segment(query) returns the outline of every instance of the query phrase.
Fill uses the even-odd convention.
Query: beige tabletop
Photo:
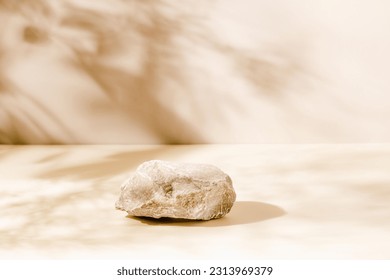
[[[0,146],[0,259],[42,258],[97,258],[101,259],[124,258],[151,259],[169,258],[214,259],[251,259],[255,258],[280,259],[390,259],[390,145],[386,144],[364,145],[206,145],[172,146]],[[237,193],[237,200],[230,213],[225,218],[204,222],[179,222],[150,220],[128,217],[125,213],[115,209],[114,204],[120,192],[120,185],[142,161],[160,159],[181,162],[194,162],[214,164],[230,175]]]

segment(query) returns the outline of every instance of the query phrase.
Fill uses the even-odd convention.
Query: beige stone
[[[226,215],[232,207],[236,197],[231,178],[225,173],[216,167],[211,165],[201,164],[177,163],[155,160],[145,162],[138,167],[134,175],[132,176],[122,185],[120,197],[116,203],[116,208],[120,210],[127,211],[130,215],[157,218],[165,217],[183,219],[206,220],[220,218]]]

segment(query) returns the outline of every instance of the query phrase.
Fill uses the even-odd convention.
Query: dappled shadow
[[[46,170],[36,176],[43,179],[65,179],[70,180],[75,179],[80,180],[84,180],[88,179],[95,180],[110,176],[114,176],[123,172],[127,172],[141,163],[145,161],[158,158],[166,149],[163,147],[159,147],[147,150],[113,153],[89,163],[76,164],[66,167],[54,168]]]
[[[15,168],[20,168],[21,177],[30,174],[35,179],[55,181],[84,180],[88,180],[94,182],[114,178],[118,175],[124,175],[132,171],[143,162],[154,159],[169,160],[176,160],[184,157],[189,152],[193,152],[201,147],[196,145],[139,145],[109,146],[81,145],[77,146],[56,145],[44,146],[13,145],[5,146],[0,146],[0,160],[4,160],[4,167],[2,171],[6,172],[7,168],[13,172]],[[7,164],[7,159],[12,160]]]
[[[66,121],[66,117],[60,115],[48,106],[46,106],[44,101],[28,92],[24,92],[23,90],[8,82],[7,85],[3,90],[7,95],[2,97],[0,89],[0,102],[3,103],[3,115],[2,124],[0,121],[0,144],[56,144],[62,142],[61,138],[65,138],[71,143],[75,143],[79,142],[75,136],[73,131],[68,127],[72,126]],[[51,126],[56,127],[61,131],[61,135],[53,135],[48,128]]]
[[[173,89],[165,87],[167,82],[175,85],[173,90],[187,91],[188,87],[183,78],[183,53],[177,40],[178,37],[191,38],[192,30],[197,29],[194,16],[189,16],[186,5],[163,0],[124,3],[118,0],[111,5],[114,11],[108,12],[97,5],[89,7],[60,0],[57,6],[43,1],[36,1],[32,4],[23,0],[24,5],[5,0],[0,2],[0,11],[7,16],[6,26],[10,25],[9,32],[20,32],[20,47],[15,47],[11,54],[20,52],[27,58],[21,65],[29,65],[29,58],[39,54],[36,50],[45,49],[56,50],[56,57],[48,58],[54,60],[48,65],[43,64],[38,66],[50,69],[51,65],[60,65],[49,74],[56,78],[63,76],[66,86],[72,87],[76,86],[70,76],[75,74],[89,82],[91,86],[89,90],[81,92],[88,101],[86,110],[93,113],[86,118],[93,123],[93,114],[103,111],[114,111],[124,118],[122,122],[134,123],[150,137],[145,139],[136,129],[121,140],[115,139],[110,142],[141,143],[199,143],[204,141],[199,131],[179,114],[168,93]],[[71,123],[62,110],[55,110],[58,104],[50,104],[39,92],[39,98],[34,91],[24,94],[24,85],[7,77],[7,73],[1,59],[8,59],[8,56],[0,56],[0,102],[8,109],[2,113],[4,124],[0,123],[0,143],[43,143],[47,144],[56,143],[76,144],[81,143],[103,143],[98,136],[85,140],[80,138],[76,123]],[[116,62],[118,58],[136,62],[133,68]],[[25,99],[26,105],[16,107],[11,105],[21,98]],[[68,108],[81,119],[84,113]],[[64,101],[62,109],[69,105],[65,97],[59,96]],[[0,48],[8,44],[6,37],[4,42],[0,41]],[[133,129],[129,126],[125,128],[113,123],[119,129]],[[61,95],[65,94],[59,91],[47,93]],[[39,77],[41,70],[30,75]],[[101,100],[101,93],[105,94],[108,99]],[[18,22],[23,27],[18,27],[14,22]],[[18,55],[9,55],[13,59]],[[96,85],[102,90],[96,91]],[[99,133],[106,133],[101,129]],[[13,36],[10,40],[19,37]]]
[[[17,156],[29,150],[29,146],[23,145],[0,145],[0,160],[7,159],[11,157]]]
[[[135,220],[147,225],[158,226],[173,226],[196,227],[218,227],[248,224],[260,222],[270,219],[279,217],[287,213],[281,208],[271,204],[255,201],[237,201],[229,213],[224,218],[205,221],[198,221],[182,219],[163,218],[157,219],[142,217],[137,217],[128,215],[127,218]]]
[[[0,10],[6,17],[3,24],[11,35],[0,40],[0,103],[6,109],[0,113],[0,143],[45,143],[49,144],[58,143],[74,144],[83,143],[155,143],[178,144],[205,143],[218,139],[228,142],[232,141],[209,128],[218,127],[223,123],[227,128],[234,123],[233,119],[242,117],[248,105],[236,91],[223,83],[231,78],[234,84],[243,82],[256,92],[251,100],[265,101],[257,96],[281,96],[284,88],[306,74],[302,51],[287,42],[278,42],[268,51],[262,47],[249,51],[224,41],[209,24],[211,14],[205,12],[216,1],[111,1],[107,9],[96,4],[88,6],[71,1],[59,1],[55,4],[45,1],[20,1],[2,0],[0,4]],[[8,63],[19,65],[23,71],[16,73],[17,79],[10,77]],[[37,78],[45,85],[37,89],[36,85],[29,87],[30,77]],[[212,62],[214,58],[230,68],[216,68]],[[54,79],[54,85],[46,86],[45,80]],[[73,105],[73,99],[81,100],[79,107]],[[49,95],[62,102],[50,101]],[[97,118],[106,113],[108,118]],[[200,124],[211,122],[209,127]],[[118,137],[120,131],[124,131],[123,136]],[[119,116],[120,122],[115,118],[111,115]]]
[[[131,171],[141,163],[145,161],[162,157],[168,152],[171,156],[180,155],[186,151],[183,149],[176,149],[173,147],[160,145],[152,146],[130,146],[121,148],[120,146],[105,149],[101,146],[55,146],[57,145],[43,146],[11,145],[13,146],[5,146],[0,149],[0,159],[13,159],[9,166],[5,161],[4,169],[9,168],[20,163],[20,168],[32,167],[27,171],[33,174],[34,178],[55,181],[84,180],[90,180],[95,181],[114,177],[119,174]]]
[[[147,160],[159,158],[166,159],[181,156],[187,152],[190,147],[154,146],[114,146],[110,147],[98,146],[22,146],[0,146],[0,159],[5,159],[1,172],[5,173],[20,168],[20,178],[9,177],[5,176],[1,178],[0,195],[3,199],[0,202],[0,242],[3,248],[44,248],[48,250],[65,247],[69,244],[83,248],[94,245],[98,246],[107,244],[96,230],[111,218],[116,212],[114,203],[120,191],[120,185],[125,175],[135,170],[138,165]],[[100,217],[95,217],[98,212]]]
[[[0,158],[5,158],[1,171],[5,176],[1,177],[0,195],[2,199],[0,203],[0,242],[3,249],[9,248],[13,249],[26,250],[39,248],[46,252],[54,251],[58,253],[63,248],[69,247],[84,249],[90,247],[108,246],[118,244],[129,232],[115,229],[118,225],[111,221],[116,217],[121,218],[115,208],[114,204],[120,192],[120,187],[124,178],[134,171],[139,164],[150,159],[157,159],[173,160],[184,156],[186,152],[195,150],[192,146],[54,146],[22,146],[14,146],[0,147]],[[21,176],[6,176],[7,169],[14,173],[16,168]],[[111,225],[115,228],[111,231],[100,231],[101,227],[107,227]],[[116,239],[117,243],[104,236],[101,232]]]
[[[146,146],[137,150],[128,151],[124,150],[119,152],[114,151],[108,154],[104,154],[99,158],[94,157],[94,159],[89,162],[85,162],[68,166],[50,167],[45,170],[38,173],[34,176],[41,179],[60,180],[90,180],[95,181],[107,178],[112,178],[119,174],[123,174],[135,169],[140,164],[145,161],[156,159],[165,159],[174,158],[177,156],[182,156],[190,150],[193,151],[196,147],[163,145],[161,146]],[[66,155],[66,151],[42,158],[37,161],[39,163],[58,160],[63,156]],[[99,154],[99,148],[95,148],[97,149],[96,153]],[[90,150],[94,150],[93,146]]]

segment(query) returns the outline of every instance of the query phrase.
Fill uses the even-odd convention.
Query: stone
[[[151,217],[156,219],[164,217],[181,219],[202,220],[209,220],[223,217],[231,210],[236,198],[236,194],[233,188],[231,178],[225,173],[215,166],[203,164],[176,163],[158,160],[153,160],[142,163],[137,169],[134,175],[132,176],[122,185],[120,197],[116,203],[116,209],[126,211],[132,216]]]

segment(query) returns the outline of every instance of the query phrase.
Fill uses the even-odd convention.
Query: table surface
[[[325,145],[199,145],[177,146],[162,145],[154,146],[124,145],[94,146],[0,146],[0,259],[38,258],[141,259],[176,259],[180,258],[209,259],[390,259],[390,144]],[[180,162],[194,162],[214,164],[230,175],[237,193],[237,200],[230,213],[225,218],[204,222],[178,222],[140,219],[129,217],[123,212],[115,209],[114,204],[120,193],[120,185],[135,169],[140,163],[153,158]]]

